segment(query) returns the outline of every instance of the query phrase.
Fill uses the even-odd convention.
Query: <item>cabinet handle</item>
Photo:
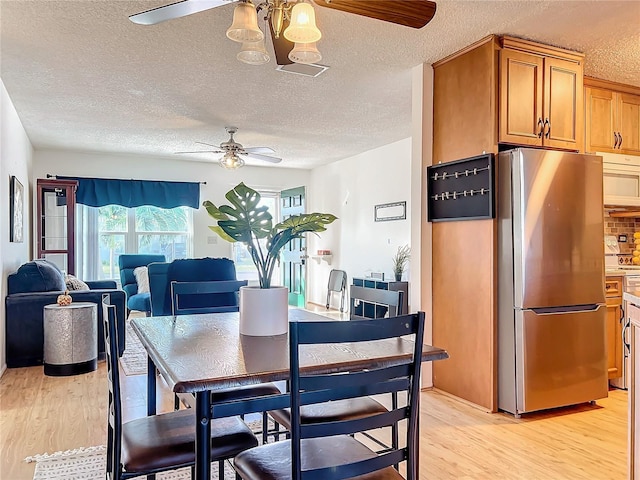
[[[538,135],[537,133],[538,138],[542,138],[544,127],[543,121],[541,117],[540,117],[537,124],[539,128]]]
[[[618,145],[619,140],[617,132],[614,131],[614,139],[615,139],[613,148],[616,149]]]
[[[544,135],[547,140],[550,136],[551,127],[550,122],[548,118],[546,118],[544,123],[545,124],[543,125],[548,127]]]
[[[623,142],[623,138],[621,133],[619,131],[618,133],[619,141],[618,147],[620,150]]]

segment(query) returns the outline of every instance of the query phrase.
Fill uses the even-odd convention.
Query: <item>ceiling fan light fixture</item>
[[[226,153],[219,161],[219,163],[223,168],[232,170],[237,169],[245,165],[245,161],[236,154],[236,153],[232,151]]]
[[[258,28],[257,14],[256,10],[252,3],[248,2],[241,2],[235,7],[232,25],[226,30],[226,36],[230,39],[237,42],[256,42],[264,40],[264,33]]]
[[[294,6],[291,12],[291,18],[290,23],[283,33],[285,38],[290,41],[296,43],[310,43],[319,41],[322,35],[315,22],[315,11],[310,3],[298,2]]]
[[[261,65],[269,62],[270,58],[266,50],[264,39],[257,42],[244,42],[240,51],[237,55],[238,60],[244,63],[252,65]]]
[[[296,63],[307,64],[314,64],[319,62],[322,60],[322,56],[318,49],[317,50],[316,42],[312,42],[310,43],[295,43],[294,48],[289,52],[288,58],[292,61]]]

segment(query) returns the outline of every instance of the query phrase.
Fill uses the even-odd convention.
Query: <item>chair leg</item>
[[[391,432],[392,438],[391,440],[393,449],[398,449],[398,424],[394,423],[391,428]],[[397,392],[392,392],[392,409],[394,410],[398,408],[398,401]],[[395,463],[394,467],[398,470],[399,469],[399,465]]]
[[[224,468],[225,468],[224,464],[224,460],[220,460],[219,463],[219,476],[218,474],[219,480],[224,480],[225,476],[225,472]]]
[[[180,409],[180,400],[176,393],[175,395],[174,393],[174,411],[176,411]]]
[[[262,413],[262,425],[263,423],[262,430],[262,441],[263,445],[267,444],[268,442],[268,415],[266,411]]]

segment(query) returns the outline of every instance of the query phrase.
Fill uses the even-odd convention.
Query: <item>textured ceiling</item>
[[[315,79],[276,71],[274,63],[250,67],[235,60],[238,46],[224,37],[235,5],[228,5],[153,26],[134,25],[127,16],[172,2],[168,0],[138,1],[0,0],[0,74],[34,147],[87,151],[156,155],[210,162],[220,155],[175,156],[174,152],[200,149],[196,141],[218,144],[226,140],[225,124],[239,127],[236,140],[246,146],[270,146],[283,158],[282,167],[312,168],[411,136],[411,68],[423,62],[432,63],[490,34],[507,34],[585,52],[585,75],[640,86],[640,1],[474,1],[438,0],[436,16],[426,27],[416,30],[333,10],[316,8],[317,22],[324,35],[318,46],[330,70]]]

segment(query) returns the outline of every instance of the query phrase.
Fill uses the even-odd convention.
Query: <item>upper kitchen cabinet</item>
[[[585,82],[585,104],[586,138],[585,151],[590,153],[604,152],[640,155],[640,88],[586,77]]]
[[[579,150],[582,142],[583,94],[583,55],[578,53],[508,37],[501,37],[499,98],[500,104],[499,127],[499,142],[518,145],[537,146],[574,150]]]

